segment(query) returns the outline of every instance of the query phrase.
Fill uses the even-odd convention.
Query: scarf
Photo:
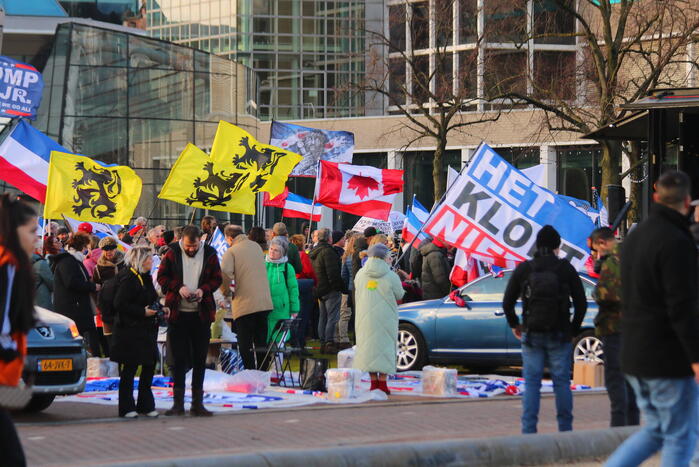
[[[280,264],[288,262],[288,257],[286,256],[284,256],[279,259],[275,260],[270,258],[269,254],[268,253],[265,257],[265,261],[269,263],[278,264]]]
[[[72,248],[69,248],[65,251],[75,258],[78,262],[83,263],[85,259],[85,255],[81,252],[76,251]]]

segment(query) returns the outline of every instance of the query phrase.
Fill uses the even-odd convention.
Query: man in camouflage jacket
[[[612,230],[606,226],[595,230],[590,237],[593,252],[598,258],[594,270],[600,275],[593,294],[598,307],[598,313],[594,320],[596,336],[602,340],[605,380],[611,408],[611,427],[617,426],[638,425],[640,420],[639,411],[637,407],[633,390],[626,381],[621,370],[620,352],[621,348],[621,303],[622,289],[620,263],[620,248]]]

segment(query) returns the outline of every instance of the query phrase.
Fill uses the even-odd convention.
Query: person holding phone
[[[209,416],[213,415],[203,406],[203,385],[205,373],[205,364],[209,344],[211,323],[215,320],[216,306],[213,294],[223,281],[216,249],[201,242],[201,232],[196,226],[190,225],[183,228],[181,241],[173,244],[163,257],[159,266],[157,280],[165,297],[165,305],[170,309],[168,335],[174,360],[174,371],[173,406],[165,415],[184,415],[185,374],[187,373],[190,354],[193,372],[192,379],[192,401],[190,414],[194,416]]]

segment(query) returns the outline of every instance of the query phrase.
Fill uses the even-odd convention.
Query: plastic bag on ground
[[[264,392],[270,384],[270,373],[254,370],[244,370],[234,375],[230,375],[223,372],[206,369],[203,387],[204,391],[211,392],[226,392],[259,393]],[[186,374],[186,386],[191,387],[192,369]]]
[[[457,389],[458,374],[456,369],[441,368],[430,366],[426,366],[423,368],[422,379],[422,390],[423,394],[437,395],[444,396],[456,395]]]
[[[87,359],[87,378],[119,377],[118,367],[118,363],[112,361],[108,358],[91,357]]]
[[[356,346],[338,352],[337,357],[337,368],[352,368],[354,359]]]

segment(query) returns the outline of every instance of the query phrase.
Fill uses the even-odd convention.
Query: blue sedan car
[[[435,363],[463,365],[479,371],[491,370],[500,366],[522,365],[520,341],[515,338],[509,327],[502,308],[502,300],[512,269],[498,275],[485,275],[463,286],[459,291],[469,306],[461,308],[449,298],[410,303],[399,306],[398,371],[420,370],[424,365]],[[576,336],[573,355],[575,360],[601,361],[602,351],[601,341],[595,337],[593,320],[597,313],[597,306],[592,297],[595,282],[586,275],[580,274],[588,301],[588,307],[580,334]],[[517,303],[517,313],[521,316],[521,302]]]

